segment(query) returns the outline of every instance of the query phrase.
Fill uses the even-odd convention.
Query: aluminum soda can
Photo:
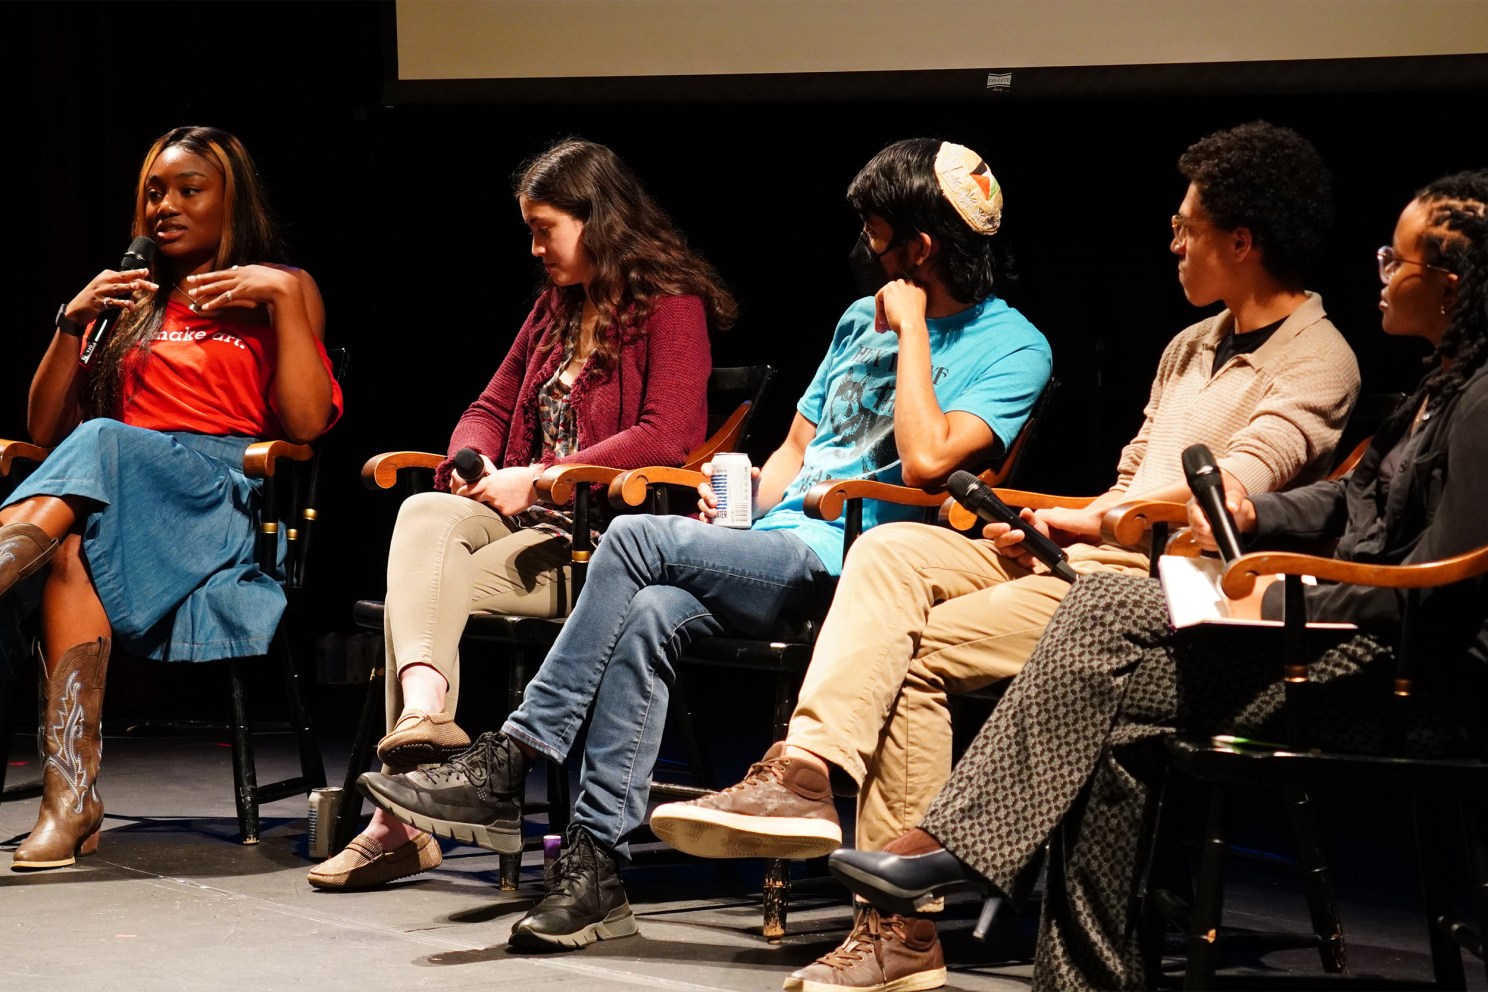
[[[752,483],[750,462],[747,454],[740,452],[726,452],[713,455],[711,461],[711,486],[717,498],[717,514],[712,521],[715,525],[737,529],[748,529],[752,522]]]
[[[339,787],[314,788],[309,795],[308,820],[308,856],[313,859],[325,859],[331,855],[330,847],[336,828],[343,789]]]

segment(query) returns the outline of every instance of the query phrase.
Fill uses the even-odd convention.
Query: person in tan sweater
[[[877,850],[915,825],[950,773],[952,740],[948,696],[1013,676],[1021,669],[1070,586],[1031,558],[1021,544],[1023,533],[1004,524],[988,524],[980,541],[928,524],[898,523],[874,529],[855,544],[820,635],[785,741],[775,744],[738,785],[702,799],[659,806],[650,818],[653,831],[671,845],[698,856],[800,858],[825,855],[842,843],[831,792],[857,787],[857,847]],[[1294,131],[1257,121],[1208,136],[1187,149],[1178,164],[1190,185],[1171,223],[1180,284],[1195,307],[1222,301],[1225,309],[1181,331],[1165,349],[1149,394],[1143,426],[1122,453],[1113,486],[1084,509],[1024,510],[1024,521],[1063,546],[1076,572],[1148,573],[1146,553],[1101,543],[1100,522],[1106,508],[1133,499],[1186,500],[1189,494],[1179,458],[1184,448],[1200,442],[1214,450],[1229,495],[1266,492],[1321,478],[1357,395],[1360,379],[1354,354],[1300,277],[1331,217],[1330,176],[1314,147]],[[945,968],[930,919],[880,915],[866,907],[842,946],[786,980],[786,989],[929,989],[943,984]]]

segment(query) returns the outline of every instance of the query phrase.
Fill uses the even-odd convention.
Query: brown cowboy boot
[[[14,854],[12,869],[43,869],[74,864],[76,854],[91,854],[97,849],[104,808],[95,786],[101,757],[101,714],[110,639],[99,639],[70,647],[45,675],[45,707],[41,733],[43,768],[43,796],[37,824]]]
[[[58,542],[46,534],[41,528],[29,523],[12,523],[0,527],[0,596],[4,595],[18,581],[29,576],[48,562],[56,549]]]

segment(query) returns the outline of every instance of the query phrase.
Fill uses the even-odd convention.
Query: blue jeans
[[[787,531],[738,531],[679,517],[625,516],[612,522],[589,565],[584,592],[503,732],[554,760],[565,760],[592,705],[592,713],[572,820],[624,859],[629,859],[628,835],[645,821],[651,772],[658,753],[677,659],[693,640],[731,630],[750,636],[766,636],[782,615],[819,613],[826,605],[832,583],[830,575],[807,545]]]

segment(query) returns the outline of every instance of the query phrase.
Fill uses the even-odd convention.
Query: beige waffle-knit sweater
[[[1180,332],[1165,348],[1145,411],[1145,421],[1135,438],[1123,449],[1115,490],[1135,495],[1182,479],[1181,452],[1191,444],[1205,443],[1219,464],[1254,494],[1317,480],[1324,474],[1358,392],[1360,379],[1356,358],[1346,341],[1326,316],[1320,295],[1309,293],[1307,298],[1257,351],[1232,357],[1216,375],[1210,374],[1217,345],[1233,327],[1233,317],[1227,309]]]

